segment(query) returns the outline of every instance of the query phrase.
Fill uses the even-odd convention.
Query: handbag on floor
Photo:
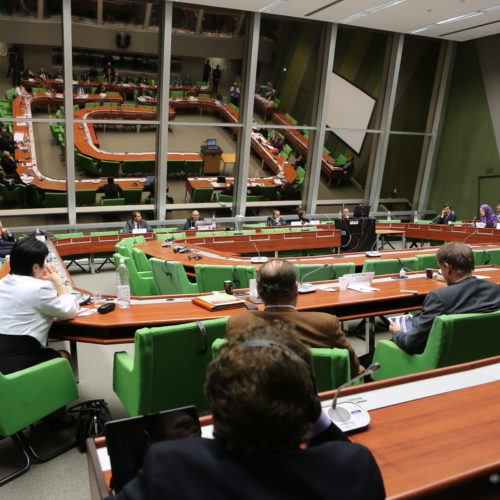
[[[101,436],[104,432],[104,424],[112,418],[107,404],[104,399],[96,399],[82,402],[68,408],[68,412],[76,417],[76,440],[77,446],[82,453],[86,448],[86,439]]]

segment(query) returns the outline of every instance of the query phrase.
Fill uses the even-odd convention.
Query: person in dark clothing
[[[4,185],[9,191],[15,188],[16,187],[16,183],[12,180],[6,178],[6,176],[5,172],[0,170],[0,184]]]
[[[104,193],[104,198],[109,199],[111,198],[114,199],[122,197],[123,191],[120,185],[115,182],[113,177],[108,177],[107,184],[102,185],[97,189],[97,193]]]
[[[456,214],[455,214],[451,205],[445,204],[444,206],[443,204],[441,215],[435,218],[433,222],[437,224],[448,224],[451,222],[455,222],[457,218],[456,219]]]
[[[207,60],[204,65],[203,70],[203,74],[202,81],[209,83],[208,82],[210,77],[211,67],[209,60]]]
[[[10,151],[4,151],[3,154],[1,161],[1,165],[7,174],[17,174],[17,167],[15,159],[12,156],[9,152]]]
[[[214,94],[217,94],[220,81],[221,77],[221,70],[219,66],[220,65],[217,65],[212,74],[212,89]]]
[[[311,219],[307,218],[307,214],[304,210],[300,210],[299,212],[298,210],[298,220],[303,224],[309,224]]]
[[[0,220],[0,257],[5,258],[5,256],[10,254],[11,249],[15,243],[15,239],[8,229],[3,226]]]
[[[275,320],[271,325],[260,324],[241,332],[222,347],[220,353],[208,367],[205,390],[213,415],[213,440],[195,436],[153,444],[146,453],[142,470],[112,499],[125,500],[145,498],[181,498],[188,500],[201,498],[227,500],[271,499],[275,500],[308,499],[378,500],[386,497],[380,469],[370,451],[362,445],[350,442],[346,435],[336,427],[322,410],[316,391],[310,351],[296,338],[293,325]]]

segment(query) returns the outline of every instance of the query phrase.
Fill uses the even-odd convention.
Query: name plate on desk
[[[140,228],[136,229],[133,229],[132,232],[134,234],[143,234],[147,233],[147,229],[145,228]]]

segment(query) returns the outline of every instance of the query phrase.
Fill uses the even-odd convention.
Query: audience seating
[[[196,203],[209,202],[211,201],[214,190],[214,188],[194,188],[191,194],[191,198],[190,202],[192,203]]]
[[[125,205],[125,199],[123,198],[101,198],[100,203],[101,206],[112,206]]]
[[[76,205],[95,205],[96,201],[96,190],[76,190],[75,194],[76,200]]]
[[[67,207],[67,192],[45,192],[45,205],[47,208],[58,207]]]
[[[140,204],[142,200],[142,189],[123,189],[123,195],[125,202],[126,205],[131,204]]]
[[[132,257],[138,271],[145,271],[150,272],[152,271],[151,266],[145,252],[135,247],[131,249]]]
[[[155,328],[144,328],[137,331],[135,337],[135,350],[133,359],[127,352],[115,352],[113,376],[113,388],[131,417],[194,404],[200,412],[208,409],[203,390],[208,363],[211,361],[212,355],[210,347],[215,339],[225,337],[226,317],[217,319]]]
[[[249,279],[256,279],[256,270],[255,266],[246,266],[216,265],[196,264],[194,267],[196,279],[200,292],[207,292],[224,290],[224,281],[231,281],[233,285],[233,289],[249,288]]]
[[[427,253],[423,254],[417,254],[416,259],[417,257],[417,263],[416,270],[423,270],[427,268],[437,269],[438,265],[436,257],[436,253]]]
[[[183,160],[167,160],[167,176],[179,176],[184,174],[184,167],[185,161]]]
[[[375,380],[379,380],[433,369],[480,359],[500,354],[500,311],[489,313],[480,313],[445,315],[438,316],[434,320],[425,349],[422,354],[410,355],[398,347],[396,343],[390,340],[382,340],[377,343],[373,361],[381,364],[381,368],[371,376]]]
[[[159,294],[151,272],[143,271],[138,271],[133,260],[129,257],[122,256],[122,255],[116,252],[113,256],[113,260],[116,268],[118,268],[121,258],[125,259],[125,264],[128,270],[131,291],[131,295],[138,296],[150,296]]]
[[[74,446],[74,440],[69,443],[61,449],[48,456],[41,457],[34,451],[23,432],[25,428],[78,398],[78,389],[70,365],[66,359],[58,358],[6,375],[0,374],[0,437],[11,437],[17,446],[22,449],[25,462],[22,468],[0,479],[0,487],[28,471],[33,459],[40,463],[51,459]]]
[[[103,176],[108,177],[118,177],[120,174],[120,169],[121,163],[118,161],[104,160],[100,160],[99,167]]]
[[[346,382],[351,378],[350,370],[349,351],[346,349],[332,348],[311,348],[311,353],[313,357],[313,367],[317,391],[319,392],[334,389]],[[219,353],[220,349],[228,340],[224,338],[218,338],[212,344],[212,357],[215,358]]]
[[[416,270],[418,262],[416,256],[411,258],[393,259],[388,259],[366,260],[363,266],[362,272],[375,272],[375,275],[388,274],[392,274],[399,273],[402,268],[405,268],[407,270]]]
[[[195,294],[200,293],[200,291],[197,283],[190,282],[187,276],[183,265],[179,262],[159,259],[153,257],[149,260],[152,270],[152,274],[156,284],[159,295],[188,294]]]

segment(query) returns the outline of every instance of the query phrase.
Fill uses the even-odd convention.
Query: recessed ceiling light
[[[352,15],[340,21],[340,22],[345,24],[365,16],[371,14],[375,13],[382,10],[402,3],[407,0],[390,0],[388,1],[370,8],[358,13]]]
[[[436,22],[437,26],[438,25],[446,24],[475,17],[482,14],[484,12],[480,11],[476,11],[471,13],[451,18],[441,21]]]

